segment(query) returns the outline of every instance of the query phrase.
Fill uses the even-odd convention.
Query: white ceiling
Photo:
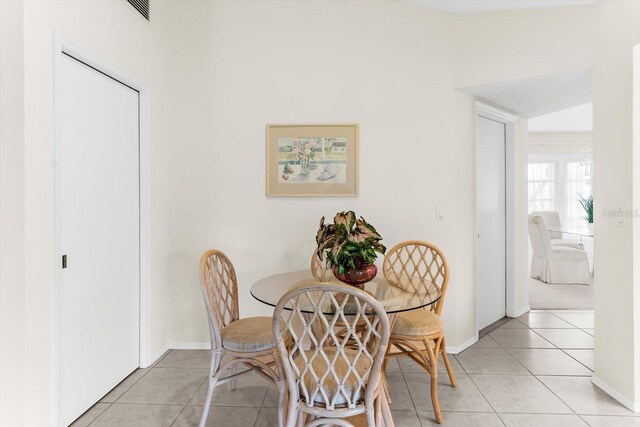
[[[512,80],[459,88],[460,90],[492,104],[504,108],[527,118],[540,116],[591,102],[592,98],[592,88],[591,81],[592,73],[590,69],[573,72],[570,72]]]
[[[529,119],[528,124],[528,130],[531,132],[591,132],[593,129],[592,103],[585,104],[548,114]]]
[[[527,9],[553,7],[580,6],[595,4],[599,0],[400,0],[402,1],[415,4],[434,9],[456,13],[468,13],[507,10]]]

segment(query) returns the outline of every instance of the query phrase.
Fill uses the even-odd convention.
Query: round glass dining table
[[[401,276],[388,281],[380,272],[373,280],[365,284],[364,290],[375,297],[383,306],[388,314],[393,314],[417,309],[433,304],[441,298],[441,289],[431,282],[417,277],[409,276]],[[310,270],[303,270],[278,274],[259,280],[252,285],[250,293],[253,297],[264,304],[275,307],[280,299],[289,291],[293,289],[321,282],[313,277]],[[340,283],[333,277],[330,282]]]
[[[441,289],[431,282],[414,276],[401,275],[388,280],[380,273],[371,281],[365,284],[364,291],[374,296],[382,305],[389,316],[389,323],[393,324],[397,313],[418,309],[436,303],[441,297]],[[251,295],[259,301],[270,306],[276,306],[281,298],[289,291],[304,286],[323,283],[319,280],[314,278],[310,270],[303,270],[273,275],[260,280],[254,283],[251,288]],[[381,409],[385,427],[394,427],[393,417],[387,399],[382,399]],[[305,308],[303,304],[297,308],[308,317],[314,310],[312,304]],[[389,393],[386,379],[382,382],[385,389],[385,396]],[[326,307],[329,312],[333,309],[333,305],[329,302]],[[330,282],[339,283],[335,278],[331,277]],[[292,309],[285,305],[284,309]],[[298,300],[299,305],[303,300]],[[318,331],[319,336],[323,333]],[[383,379],[385,374],[383,369]]]

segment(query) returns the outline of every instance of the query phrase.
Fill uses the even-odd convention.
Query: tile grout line
[[[133,387],[151,372],[151,371],[156,368],[146,368],[147,370],[144,374],[129,387],[117,398],[112,402],[111,401],[112,404],[117,402]]]
[[[575,348],[569,349],[556,346],[556,348],[560,350],[568,356],[592,372],[593,376],[593,370],[577,359],[566,352],[565,350],[593,350],[593,348]],[[539,329],[564,329],[569,330],[576,329],[581,331],[589,335],[591,335],[566,320],[561,318],[554,313],[552,313],[546,310],[541,311],[547,313],[565,322],[574,328],[536,328]],[[527,325],[525,325],[535,333],[539,335],[535,330]],[[576,313],[579,314],[590,314],[588,313]],[[555,346],[556,345],[547,340],[550,343]],[[543,336],[542,338],[546,340]],[[593,312],[590,313],[593,314]]]
[[[204,370],[204,369],[208,370],[209,369],[208,365],[206,368],[200,367],[192,367],[174,366],[158,366],[153,368],[151,368],[155,370],[172,369],[193,370]]]
[[[254,420],[253,426],[256,427],[260,419],[260,415],[265,408],[264,406],[268,396],[272,383],[269,383],[266,391],[264,396],[255,421]],[[279,412],[280,411],[279,402],[278,400],[278,408],[277,412]],[[279,389],[278,391],[278,396],[279,394]],[[282,407],[283,411],[284,413],[284,407],[283,409]],[[286,394],[286,390],[285,388],[285,392]]]
[[[593,375],[593,371],[594,372],[591,368],[587,366],[582,362],[574,357],[570,354],[565,351],[568,350],[581,350],[594,351],[594,349],[566,349],[560,348],[561,351],[568,356],[586,368],[592,373],[590,376],[591,378]]]
[[[554,349],[555,348],[560,348],[553,343],[548,340],[538,333],[533,329],[530,327],[528,327],[528,329],[537,335],[545,341],[552,345]],[[540,328],[538,329],[542,329],[544,328]]]
[[[531,374],[533,376],[546,388],[564,404],[568,408],[574,413],[570,415],[575,415],[582,421],[586,424],[590,426],[591,424],[586,421],[583,417],[590,414],[579,414],[568,404],[559,396],[545,384],[540,380],[539,376]],[[589,368],[581,362],[570,355],[564,350],[594,350],[592,349],[567,349],[555,346],[556,348],[592,372],[590,368]],[[567,377],[573,377],[590,378],[593,376],[591,375],[542,375],[540,376]],[[580,328],[568,322],[574,328],[537,328],[540,329],[576,329],[581,331],[587,333]],[[625,416],[623,415],[606,415],[607,417],[618,416]],[[508,352],[509,349],[502,347],[499,342],[498,345]],[[529,329],[533,330],[530,326],[525,325]],[[566,322],[566,320],[562,319],[561,320]],[[555,415],[562,415],[560,414],[552,414]],[[537,333],[536,330],[532,332]],[[548,313],[554,315],[554,313]],[[556,344],[550,343],[554,345]]]
[[[402,377],[405,384],[406,389],[409,394],[413,408],[414,408],[414,412],[419,423],[423,427],[427,427],[429,426],[424,426],[419,414],[419,412],[416,406],[415,400],[413,399],[413,395],[410,391],[406,378],[405,373],[401,366],[399,362],[399,357],[398,360],[398,364],[400,371]],[[429,382],[430,380],[430,374],[423,370],[416,372],[406,372],[406,374],[420,374],[425,375]],[[426,411],[421,411],[423,412],[430,413],[434,412],[432,407],[431,409]],[[455,357],[452,353],[450,356]],[[456,357],[456,362],[459,364]]]
[[[505,351],[528,371],[530,375],[535,376],[542,376],[565,377],[590,377],[593,375],[583,375],[575,374],[571,375],[559,374],[547,374],[539,375],[535,374],[530,370],[522,363],[518,360],[513,355],[509,350],[558,350],[570,357],[590,371],[594,372],[576,359],[572,357],[564,351],[565,349],[559,347],[554,349],[546,348],[504,348]],[[495,375],[519,375],[517,374],[492,374]]]
[[[584,329],[575,325],[569,321],[565,319],[562,318],[555,313],[552,313],[546,310],[543,312],[550,314],[567,323],[573,326],[577,329]],[[592,309],[590,313],[564,313],[567,314],[589,314],[593,316],[594,314],[593,310]],[[585,328],[588,329],[593,329],[591,328]]]
[[[543,382],[541,381],[540,377],[579,377],[584,378],[593,375],[542,375],[538,376],[533,373],[509,352],[512,350],[517,350],[519,348],[507,348],[487,334],[496,347],[505,351],[520,366],[528,373],[520,374],[501,374],[504,375],[518,375],[522,376],[531,375],[548,390],[571,411],[571,415],[577,416],[581,421],[586,422],[583,418],[583,415],[579,414]],[[169,350],[151,366],[145,370],[144,374],[124,390],[120,396],[112,402],[96,402],[106,404],[104,410],[99,413],[88,425],[95,425],[96,420],[101,419],[106,411],[115,404],[119,404],[126,405],[130,403],[120,402],[121,398],[133,387],[137,384],[153,370],[160,371],[166,369],[189,369],[190,367],[175,366],[163,367],[157,365],[168,356],[172,350]],[[506,329],[526,329],[530,330],[552,346],[552,348],[560,351],[592,372],[586,365],[566,352],[568,350],[593,350],[591,349],[568,349],[562,348],[549,341],[538,333],[531,327],[525,324],[517,318],[512,318],[524,326],[521,328],[503,328]],[[468,376],[473,385],[486,402],[493,412],[486,412],[496,414],[502,424],[507,424],[489,401],[477,385],[466,368],[462,364],[458,358],[454,355],[449,355],[459,364],[463,374]],[[407,391],[409,391],[407,376],[427,374],[424,377],[428,380],[431,378],[427,372],[405,372],[399,362],[396,362],[404,385]],[[206,375],[189,400],[182,407],[171,423],[174,426],[203,385],[207,381],[208,375]],[[269,390],[271,383],[270,382],[261,401],[260,406],[253,406],[259,410],[253,424],[255,427],[260,420],[260,414],[265,408]],[[412,412],[418,420],[419,424],[424,426],[419,414],[414,397],[411,393],[409,393],[413,409],[407,409],[407,413]],[[569,327],[561,328],[537,328],[540,329],[560,329],[571,330],[576,329],[587,334],[589,333],[568,322]],[[150,404],[148,405],[171,406],[177,406],[181,404],[166,403],[161,404]],[[539,414],[528,412],[507,412],[502,414]],[[465,413],[475,413],[478,411],[446,411],[448,412]],[[525,350],[533,350],[538,349],[538,347],[521,347]],[[443,375],[446,376],[446,371],[442,373],[438,373],[438,377]],[[499,374],[486,374],[489,375],[501,375]],[[557,317],[554,313],[548,313]],[[129,404],[136,404],[136,402],[132,402]],[[437,366],[441,366],[440,362]]]
[[[571,328],[564,327],[560,328],[546,328],[542,327],[537,329],[582,329],[577,326],[566,320],[560,317],[555,313],[553,313],[547,310],[537,310],[533,313],[542,313],[551,315],[564,323],[568,324]],[[568,314],[590,314],[588,313],[565,313]],[[530,326],[525,324],[527,327],[531,328]]]
[[[471,375],[461,363],[462,368],[469,379],[476,389],[487,403],[492,410],[494,414],[495,414],[499,417],[498,418],[503,425],[505,425],[495,408],[484,394],[480,388],[474,380]]]
[[[519,364],[523,366],[523,368],[529,372],[531,376],[532,376],[544,387],[550,392],[561,402],[571,411],[572,411],[574,415],[579,415],[573,410],[574,409],[570,406],[555,393],[545,384],[535,375],[525,366],[518,361],[516,360]],[[502,347],[500,343],[497,344],[501,346],[509,355],[511,355],[506,347]],[[525,325],[528,329],[537,334],[534,330],[527,325]],[[550,343],[552,345],[557,349],[558,349],[562,350],[554,344]],[[483,397],[488,401],[484,395],[483,393]],[[482,391],[479,392],[482,394]],[[543,338],[544,340],[544,337],[540,337]]]
[[[460,365],[464,372],[476,389],[487,403],[502,424],[506,426],[506,425],[501,418],[495,408],[487,398],[482,391],[477,385],[471,376],[471,375],[467,370],[462,363],[459,362]],[[500,345],[499,343],[496,344]],[[505,350],[506,352],[506,349],[502,349]]]
[[[87,427],[91,426],[97,419],[101,416],[112,406],[114,402],[110,402],[112,403],[108,403],[108,406],[90,422],[87,425]],[[82,417],[82,414],[78,419],[74,421],[74,423]],[[89,411],[91,409],[90,407]],[[107,402],[102,402],[105,403]]]
[[[578,416],[586,425],[591,427],[592,426],[588,421],[584,419],[582,415],[578,415]]]
[[[157,406],[180,406],[184,404],[180,403],[162,403],[142,402],[120,402],[122,403],[117,403],[118,406],[131,406],[138,405]]]
[[[137,368],[140,369],[144,369],[147,371],[130,386],[117,398],[112,402],[104,402],[98,401],[92,407],[99,403],[107,403],[108,405],[98,416],[87,425],[89,427],[112,406],[128,391],[147,375],[151,370],[155,368],[155,366],[169,354],[173,350],[168,350],[155,362],[148,368]],[[109,394],[113,389],[106,393]]]
[[[410,398],[412,405],[414,413],[415,414],[417,419],[420,426],[423,426],[419,416],[418,413],[416,405],[411,392],[409,391],[409,387],[406,378],[404,374],[405,374],[400,364],[399,359],[400,358],[395,358],[392,360],[395,360],[398,366],[400,374]],[[389,383],[387,382],[389,386],[389,393],[391,396],[391,387]]]
[[[192,395],[187,401],[184,406],[177,415],[170,425],[170,427],[174,426],[175,422],[180,418],[180,416],[189,405],[189,404],[200,390],[205,381],[209,380],[209,372],[205,377],[195,390],[195,391]],[[204,404],[203,407],[204,409]]]
[[[591,375],[593,378],[593,370],[589,367],[565,351],[566,350],[589,350],[593,351],[593,348],[562,348],[558,347],[562,352],[586,368],[591,371]],[[591,335],[595,340],[595,337],[587,332],[583,331],[582,328],[579,328],[572,323],[553,313],[549,312],[548,310],[544,310],[544,312],[556,317],[564,322],[566,322],[572,326],[576,329],[580,330],[586,334]],[[576,314],[593,314],[593,310],[589,313],[573,313]],[[543,329],[542,327],[538,329]],[[569,314],[571,313],[566,313]]]
[[[150,366],[150,368],[154,368],[171,353],[175,350],[174,349],[170,349],[164,353],[159,359]]]
[[[554,392],[543,382],[537,377],[539,376],[534,375],[525,367],[538,382],[545,388],[550,392],[561,402],[575,415],[577,415],[577,414],[573,408],[569,405]],[[550,342],[556,349],[560,349],[562,352],[562,349],[561,349],[554,344]],[[532,331],[537,334],[537,332],[531,328],[527,326]]]
[[[170,427],[174,426],[175,422],[179,419],[181,414],[182,414],[184,410],[187,406],[189,404],[185,404],[185,405],[178,413],[172,421],[170,425]]]
[[[501,413],[497,413],[496,411],[496,414],[498,417],[501,423],[505,426],[506,426],[506,422],[505,421],[501,415]]]
[[[521,324],[526,328],[530,327],[527,325],[518,318],[514,318],[515,320]]]

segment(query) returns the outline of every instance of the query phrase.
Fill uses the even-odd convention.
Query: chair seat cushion
[[[272,317],[261,316],[259,317],[250,317],[237,320],[231,323],[222,329],[221,334],[223,347],[228,350],[238,352],[258,352],[271,349],[275,347],[275,340],[273,335],[272,322]]]
[[[328,368],[324,358],[318,353],[310,363],[309,369],[302,356],[298,355],[294,360],[294,364],[300,372],[300,376],[309,395],[309,400],[316,403],[320,403],[328,406],[347,406],[350,402],[353,406],[364,399],[365,386],[360,387],[360,378],[362,380],[373,362],[363,353],[356,360],[354,368],[357,374],[349,371],[349,367],[356,358],[357,351],[346,348],[344,354],[349,362],[341,355],[335,360],[333,369],[335,377],[331,372],[327,373]],[[323,350],[329,361],[334,360],[337,351],[336,347],[324,347]],[[314,356],[315,350],[304,351],[307,361]],[[301,397],[306,400],[305,394],[301,384],[300,389]],[[338,392],[338,384],[342,384],[342,392]],[[324,391],[328,399],[327,403],[321,387]],[[325,380],[320,380],[327,374]]]
[[[415,336],[426,336],[436,334],[442,331],[442,318],[433,312],[433,311],[425,309],[419,309],[400,313],[397,315],[395,323],[392,330],[392,334]]]
[[[554,249],[557,247],[562,247],[562,246],[576,249],[580,250],[584,250],[584,245],[580,242],[576,240],[562,239],[551,239],[552,249]]]
[[[587,259],[587,254],[584,249],[577,249],[569,247],[557,245],[554,245],[551,252],[549,259]]]

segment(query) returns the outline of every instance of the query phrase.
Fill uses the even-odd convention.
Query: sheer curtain
[[[565,223],[568,228],[584,227],[587,223],[584,219],[585,213],[579,201],[581,196],[587,198],[592,194],[591,181],[591,177],[587,175],[586,161],[580,161],[572,160],[566,162],[567,171],[565,207]]]
[[[563,228],[569,229],[574,228],[581,228],[586,226],[586,221],[582,218],[586,215],[579,202],[580,195],[586,198],[592,194],[590,156],[586,154],[574,155],[558,155],[530,156],[528,167],[528,204],[529,212],[541,210],[554,210],[559,212]]]
[[[557,166],[555,162],[549,161],[530,161],[528,165],[528,206],[529,212],[536,211],[557,210],[557,197],[556,170]]]

